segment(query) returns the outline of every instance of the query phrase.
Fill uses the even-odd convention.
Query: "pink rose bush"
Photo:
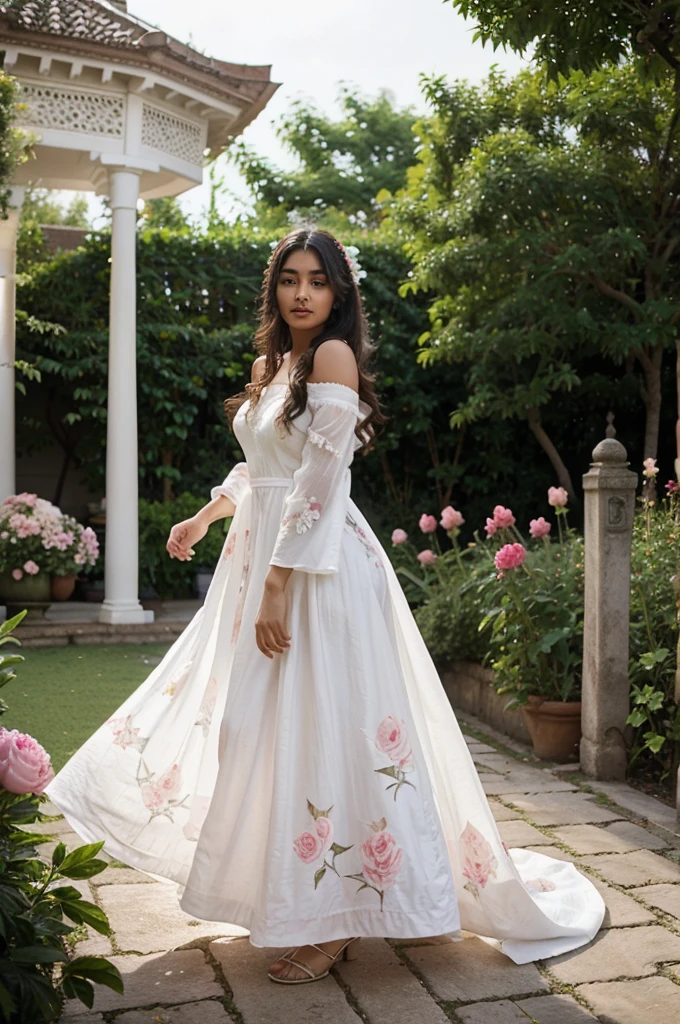
[[[49,501],[27,492],[7,497],[0,505],[0,572],[9,571],[17,582],[24,574],[73,575],[81,569],[95,564],[99,555],[99,545],[94,531],[89,527],[84,527]]]
[[[568,503],[568,493],[564,487],[550,487],[548,491],[548,503],[555,508],[564,508]]]
[[[23,795],[31,793],[38,795],[42,793],[54,776],[50,758],[40,743],[28,734],[24,734],[15,729],[11,730],[0,728],[0,785],[10,793]]]
[[[442,510],[440,521],[440,525],[446,530],[458,529],[465,521],[461,513],[451,506],[448,506]]]
[[[436,562],[437,558],[437,554],[430,549],[426,549],[418,553],[417,558],[421,565],[432,565]]]
[[[533,539],[541,539],[549,536],[551,529],[551,524],[546,521],[543,516],[530,521],[530,534]]]
[[[432,533],[436,531],[437,526],[437,522],[434,516],[423,513],[420,518],[419,523],[420,530],[424,533]]]
[[[522,544],[518,543],[504,545],[497,553],[494,558],[495,565],[498,570],[503,571],[517,568],[522,565],[526,557],[526,549]]]
[[[408,534],[404,530],[400,528],[396,528],[392,533],[391,538],[393,545],[398,545],[402,544],[406,542],[408,538]]]

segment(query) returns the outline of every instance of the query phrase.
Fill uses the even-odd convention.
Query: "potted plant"
[[[480,586],[489,608],[480,628],[491,627],[489,661],[493,670],[497,692],[512,695],[507,707],[521,706],[535,752],[541,758],[562,762],[578,756],[578,745],[581,734],[581,697],[584,555],[582,538],[567,526],[567,492],[561,488],[549,488],[548,499],[556,512],[559,537],[558,542],[550,541],[551,524],[542,517],[531,521],[530,534],[536,545],[528,546],[517,530],[511,509],[497,505],[492,518],[487,519],[486,532],[496,549],[493,555],[493,571]]]
[[[79,570],[95,564],[99,553],[97,538],[92,528],[83,526],[50,502],[31,493],[24,492],[7,498],[0,504],[0,597],[11,606],[41,603],[45,607],[55,600],[65,600],[72,593]]]

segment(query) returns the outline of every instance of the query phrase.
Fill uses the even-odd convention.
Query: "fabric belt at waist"
[[[280,487],[292,485],[293,481],[291,477],[281,478],[283,477],[259,477],[259,478],[250,478],[250,487]]]

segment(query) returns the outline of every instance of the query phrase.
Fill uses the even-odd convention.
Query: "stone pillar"
[[[629,708],[629,683],[628,674],[629,640],[630,567],[632,527],[638,476],[628,469],[627,454],[622,444],[613,438],[607,438],[595,447],[591,469],[583,478],[585,505],[585,596],[582,718],[583,734],[580,746],[581,768],[586,775],[601,780],[622,780],[625,776],[627,757],[624,734]]]
[[[11,189],[7,220],[0,220],[0,502],[16,491],[15,382],[16,296],[16,242],[20,212],[25,192],[25,187],[16,186]]]
[[[122,167],[111,167],[109,171],[109,189],[112,220],[107,422],[105,592],[99,618],[100,622],[133,624],[153,621],[153,612],[146,612],[138,601],[138,456],[136,370],[136,218],[140,171]]]

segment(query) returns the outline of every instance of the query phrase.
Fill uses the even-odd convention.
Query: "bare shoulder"
[[[349,387],[358,393],[359,387],[359,376],[356,358],[349,344],[340,339],[329,339],[321,344],[315,353],[313,369],[308,379],[308,383],[338,383]]]
[[[263,374],[265,367],[265,356],[263,355],[255,359],[251,367],[251,382],[257,383]]]

